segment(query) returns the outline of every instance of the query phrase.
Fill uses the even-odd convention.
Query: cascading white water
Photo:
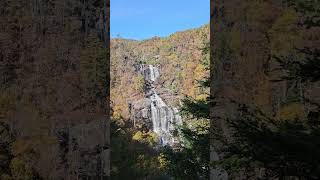
[[[177,113],[179,112],[177,108],[173,108],[168,106],[157,93],[156,90],[153,85],[152,85],[149,91],[150,93],[149,99],[151,100],[151,109],[150,107],[151,113],[151,118],[153,127],[153,131],[158,135],[160,142],[163,145],[170,145],[174,144],[174,138],[172,135],[171,131],[174,130],[174,125],[177,124],[182,124],[182,120],[180,115]],[[158,68],[157,68],[152,65],[148,65],[147,67],[143,66],[141,70],[144,76],[144,79],[148,81],[152,84],[153,84],[160,75]]]
[[[148,66],[143,65],[139,67],[142,72],[145,79],[146,80],[153,82],[157,79],[160,75],[158,68],[157,68],[152,65],[148,65]]]

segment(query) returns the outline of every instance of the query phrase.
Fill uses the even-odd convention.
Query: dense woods
[[[108,148],[106,132],[108,99],[108,71],[107,50],[109,25],[107,18],[108,11],[106,1],[91,1],[57,0],[51,1],[35,0],[19,1],[2,0],[0,4],[1,23],[0,32],[0,115],[0,179],[7,180],[66,179],[106,178],[108,174]]]
[[[319,57],[317,53],[319,49],[319,1],[301,1],[297,0],[289,1],[234,1],[218,1],[213,5],[212,18],[217,20],[212,23],[213,42],[211,68],[211,92],[213,103],[211,114],[212,124],[212,146],[211,159],[214,166],[211,172],[211,178],[216,179],[220,177],[216,172],[221,171],[231,179],[318,179],[320,175],[318,162],[319,138]]]
[[[141,41],[118,38],[109,40],[109,2],[100,0],[26,0],[1,0],[0,6],[0,180],[108,179],[123,180],[129,179],[156,180],[202,180],[206,179],[223,180],[229,179],[242,180],[270,179],[279,180],[307,180],[320,178],[320,110],[320,71],[320,1],[313,0],[218,0],[211,4],[211,22],[198,28],[177,32],[167,37],[156,37]],[[182,124],[174,124],[174,128],[170,133],[178,139],[178,143],[163,144],[153,128],[154,114],[144,106],[155,106],[148,93],[151,87],[164,105],[155,110],[174,120],[173,112],[178,109],[178,115],[182,117]],[[152,81],[145,77],[154,77]]]
[[[143,82],[139,76],[125,68],[127,64],[139,60],[143,63],[156,65],[160,64],[164,73],[159,83],[177,94],[174,103],[181,105],[181,113],[184,118],[184,126],[177,126],[177,133],[181,139],[182,146],[178,150],[168,147],[161,148],[156,154],[158,161],[152,161],[160,167],[156,171],[170,176],[161,178],[186,179],[219,179],[318,179],[320,175],[318,162],[319,158],[319,43],[319,1],[260,1],[254,0],[236,1],[218,1],[212,5],[211,38],[211,49],[210,79],[206,78],[209,64],[205,58],[210,56],[206,51],[206,40],[202,43],[198,56],[188,56],[198,51],[188,47],[198,41],[185,41],[185,46],[176,46],[174,41],[170,41],[171,45],[167,45],[165,40],[179,36],[179,32],[167,38],[155,38],[141,42],[119,39],[114,40],[115,47],[113,59],[117,59],[122,56],[124,64],[112,64],[118,69],[122,69],[121,76],[123,80],[113,84],[115,89],[113,95],[114,115],[121,119],[121,124],[128,124],[125,119],[131,117],[126,103],[143,97],[141,89]],[[133,131],[127,135],[134,140],[151,143],[142,139],[152,136],[149,132],[136,133],[136,129],[129,125],[128,129]],[[129,93],[131,99],[126,99],[128,92],[121,88],[117,91],[117,86],[132,82],[137,83]],[[151,176],[142,175],[136,179],[154,179],[160,176],[156,173]],[[130,74],[131,81],[126,81],[126,74]],[[166,48],[171,49],[174,53],[166,52]],[[203,34],[197,33],[196,37],[201,38]],[[208,97],[209,84],[211,88],[209,99]],[[188,67],[194,67],[193,71],[189,71]],[[183,32],[192,34],[192,30]],[[149,163],[153,152],[149,155]],[[157,42],[163,42],[160,47]],[[207,119],[211,119],[210,125]],[[133,158],[133,162],[138,162]]]
[[[113,114],[112,118],[111,139],[111,153],[114,158],[111,158],[111,176],[117,179],[123,179],[135,177],[135,179],[198,179],[199,176],[203,179],[208,178],[209,172],[209,141],[208,137],[209,133],[209,124],[208,107],[204,110],[207,115],[203,115],[191,114],[192,110],[197,109],[192,107],[195,103],[202,102],[206,104],[206,100],[209,96],[209,87],[201,85],[209,78],[209,25],[201,26],[203,27],[175,33],[165,38],[160,38],[156,37],[148,40],[140,41],[121,39],[111,39],[111,98]],[[177,127],[174,133],[180,137],[180,142],[183,147],[176,149],[169,146],[156,148],[159,143],[157,136],[150,128],[146,128],[140,127],[133,123],[134,119],[129,104],[140,100],[144,95],[144,90],[145,82],[142,75],[137,73],[134,68],[136,64],[151,64],[158,67],[161,75],[155,86],[160,92],[160,96],[164,98],[165,102],[174,106],[180,106],[180,104],[186,104],[181,109],[180,113],[185,123]],[[121,139],[123,144],[118,144]],[[127,162],[122,160],[127,158]],[[142,125],[147,124],[144,121]]]
[[[142,88],[144,82],[139,74],[134,72],[134,65],[139,63],[144,64],[156,64],[160,69],[161,73],[161,78],[158,84],[168,89],[173,93],[183,97],[185,95],[191,96],[195,98],[201,99],[201,92],[202,88],[198,88],[197,81],[206,75],[204,64],[199,62],[203,59],[202,50],[205,46],[204,42],[209,43],[209,26],[207,25],[197,29],[180,32],[171,35],[171,36],[164,38],[160,38],[156,37],[148,40],[140,41],[121,39],[111,39],[111,93],[114,115],[120,114],[127,118],[129,115],[127,101],[132,101],[136,100],[143,95]],[[169,104],[179,104],[173,94]]]

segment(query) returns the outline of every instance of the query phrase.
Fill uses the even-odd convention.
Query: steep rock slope
[[[209,41],[209,25],[201,26],[203,27],[175,33],[165,38],[155,37],[151,39],[140,41],[121,39],[111,39],[111,99],[115,117],[121,116],[128,120],[130,116],[129,104],[139,101],[143,101],[146,81],[143,74],[137,72],[141,65],[151,65],[159,70],[159,77],[153,84],[159,96],[170,106],[176,107],[180,106],[180,101],[185,95],[197,98],[204,98],[199,95],[202,89],[198,87],[197,80],[201,80],[207,75],[204,70],[204,66],[200,62],[201,59],[207,58],[202,54],[202,50]]]
[[[137,123],[143,126],[147,124],[148,126],[145,130],[151,130],[157,134],[159,141],[161,145],[170,145],[172,146],[176,144],[177,140],[173,137],[171,132],[175,129],[174,125],[181,125],[182,121],[181,117],[177,108],[172,106],[168,106],[164,101],[158,94],[158,91],[154,84],[155,84],[160,76],[158,68],[151,65],[147,65],[139,64],[138,72],[142,74],[144,79],[144,94],[145,98],[141,99],[143,101],[132,102],[134,103],[129,103],[129,110],[131,114],[130,118],[134,123],[134,127],[137,127]],[[163,88],[157,88],[160,89],[165,89]]]

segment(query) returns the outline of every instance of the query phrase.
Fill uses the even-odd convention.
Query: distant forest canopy
[[[157,37],[142,41],[111,39],[111,52],[107,51],[109,23],[105,18],[109,13],[109,5],[102,1],[55,0],[51,1],[29,0],[0,0],[0,7],[0,159],[0,180],[106,179],[110,172],[112,179],[158,179],[193,180],[216,179],[253,180],[259,179],[284,180],[315,180],[320,178],[320,81],[320,19],[320,0],[217,0],[212,5],[211,23],[198,28],[175,33],[165,38]],[[151,65],[159,69],[161,75],[153,85],[169,106],[179,107],[184,124],[178,126],[173,133],[179,137],[181,146],[176,149],[169,147],[158,148],[159,140],[156,134],[143,126],[136,125],[132,118],[131,104],[144,97],[146,82],[143,76],[135,71],[136,64]],[[111,141],[109,145],[107,122],[110,114],[112,121],[110,127]],[[109,53],[111,57],[111,67],[107,66]],[[110,90],[111,102],[107,99]]]
[[[128,118],[128,101],[134,101],[134,99],[139,99],[143,94],[141,86],[143,86],[140,74],[135,72],[133,65],[138,63],[145,64],[149,64],[159,66],[161,73],[159,84],[169,89],[177,94],[180,98],[186,95],[199,99],[203,98],[202,88],[199,88],[197,81],[202,80],[204,76],[208,76],[208,72],[206,73],[204,65],[201,62],[203,58],[209,59],[208,53],[205,58],[201,50],[209,43],[209,25],[204,25],[203,27],[195,29],[175,33],[165,38],[160,38],[156,37],[148,40],[140,41],[121,39],[111,39],[111,99],[113,106],[114,116],[123,116],[124,118]],[[177,101],[171,102],[177,104]]]
[[[130,178],[139,179],[163,179],[178,178],[187,179],[208,178],[209,152],[209,137],[209,124],[208,115],[204,117],[188,113],[195,108],[188,108],[195,102],[205,102],[209,96],[209,90],[208,86],[203,86],[202,82],[207,80],[209,76],[209,25],[207,24],[199,28],[182,31],[173,34],[165,38],[155,37],[151,39],[140,41],[130,40],[118,38],[111,40],[111,90],[112,124],[111,129],[112,135],[112,149],[111,153],[114,158],[111,161],[111,176],[116,179],[126,179]],[[137,126],[138,121],[134,115],[138,112],[133,112],[131,104],[137,104],[142,107],[148,101],[143,99],[145,99],[146,87],[148,83],[135,67],[140,64],[145,65],[151,65],[159,70],[161,76],[154,82],[155,90],[168,106],[179,108],[184,124],[180,127],[176,125],[176,131],[171,133],[179,137],[181,146],[177,152],[173,147],[166,147],[154,148],[159,146],[159,140],[156,133],[153,132],[152,125],[147,125],[152,118],[149,114],[149,120],[142,120],[142,127]],[[198,144],[198,138],[207,142]],[[129,161],[123,161],[124,154]]]
[[[165,148],[158,156],[158,160],[151,161],[155,164],[160,163],[164,172],[170,172],[171,177],[178,179],[207,179],[209,171],[206,167],[211,166],[210,173],[210,179],[316,179],[320,178],[319,163],[319,106],[320,102],[319,85],[319,2],[314,0],[306,1],[295,0],[281,1],[258,1],[254,0],[240,1],[233,1],[217,1],[213,7],[211,34],[213,35],[211,45],[211,78],[209,82],[200,74],[201,80],[196,83],[188,83],[198,76],[196,72],[203,67],[195,68],[191,71],[183,72],[190,67],[195,67],[199,64],[196,56],[190,56],[196,60],[189,60],[189,52],[195,54],[196,50],[186,44],[180,46],[187,48],[176,51],[176,47],[162,43],[171,38],[177,37],[179,33],[167,38],[156,38],[141,42],[118,39],[113,40],[119,44],[118,49],[136,46],[140,49],[128,48],[126,52],[131,52],[122,57],[127,60],[120,68],[131,61],[130,57],[140,57],[140,63],[155,64],[160,63],[164,71],[168,68],[179,67],[181,71],[167,71],[176,74],[172,81],[168,72],[163,78],[167,78],[162,83],[180,95],[188,95],[184,99],[182,109],[186,112],[185,117],[192,117],[189,122],[196,123],[205,128],[181,128],[181,134],[185,145],[181,152],[175,152]],[[114,95],[123,97],[114,102],[114,117],[123,115],[122,120],[128,114],[124,108],[116,108],[118,103],[126,106],[124,97],[119,89]],[[184,57],[180,60],[170,59],[173,66],[169,67],[157,60],[159,53],[167,57]],[[206,120],[209,116],[209,105],[211,105],[211,125],[210,138],[206,132],[209,125],[205,127],[205,122],[196,119]],[[201,86],[205,91],[209,83],[211,88],[211,99],[200,92]],[[211,163],[207,162],[209,140],[210,139]],[[138,162],[151,163],[146,159],[155,157],[151,154],[147,154],[148,158]],[[194,43],[193,39],[180,37],[186,42]],[[141,95],[137,84],[135,91],[137,98]],[[144,177],[155,177],[159,169],[154,174],[142,175]],[[151,54],[148,52],[157,52],[145,57],[136,54]],[[143,139],[140,133],[133,139]],[[172,88],[172,82],[176,82],[177,86]],[[157,43],[164,45],[159,49]],[[121,70],[122,75],[128,72]],[[133,164],[137,161],[133,157]]]

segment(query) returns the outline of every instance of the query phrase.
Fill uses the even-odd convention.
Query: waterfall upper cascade
[[[178,142],[177,138],[176,138],[171,134],[174,129],[174,125],[182,125],[182,119],[178,112],[179,112],[177,108],[168,106],[164,101],[157,93],[154,84],[158,77],[160,77],[159,69],[151,65],[141,65],[140,63],[138,69],[143,76],[146,82],[146,92],[145,90],[146,95],[149,100],[150,104],[149,111],[151,114],[152,127],[153,131],[157,134],[162,145],[168,145],[172,146]]]

